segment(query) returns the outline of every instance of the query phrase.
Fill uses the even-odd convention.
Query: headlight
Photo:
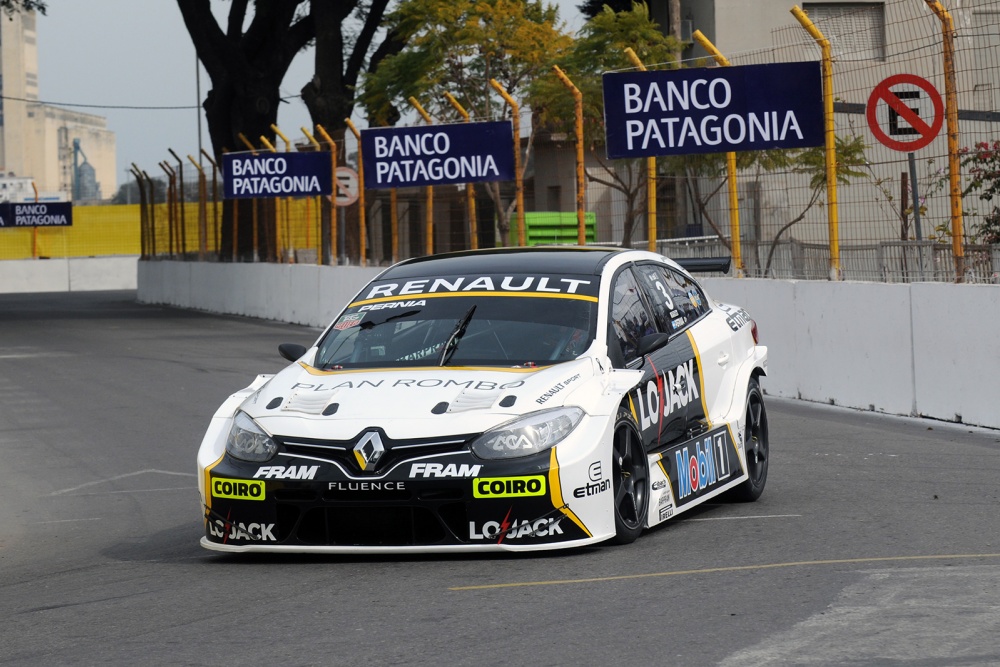
[[[474,454],[483,459],[496,459],[522,457],[542,452],[556,445],[568,436],[580,422],[585,414],[581,408],[567,407],[533,413],[508,422],[486,432],[472,443],[471,449]]]
[[[226,451],[233,457],[247,461],[266,461],[273,457],[277,450],[277,444],[245,413],[241,411],[236,413],[226,444]]]

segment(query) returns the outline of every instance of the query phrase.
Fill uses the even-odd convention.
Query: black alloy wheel
[[[768,426],[762,393],[757,378],[750,381],[748,389],[744,434],[744,443],[746,451],[746,461],[749,478],[734,490],[734,499],[743,502],[751,502],[757,500],[763,492],[767,477],[769,457]]]
[[[647,459],[638,429],[632,416],[627,410],[621,409],[616,420],[613,437],[612,472],[616,534],[612,541],[616,544],[627,544],[633,542],[641,533],[645,525],[649,498],[649,476]]]

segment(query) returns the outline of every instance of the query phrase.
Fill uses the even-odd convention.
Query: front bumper
[[[208,549],[232,552],[350,553],[526,551],[580,546],[606,540],[614,534],[610,474],[610,447],[600,445],[609,431],[594,419],[548,452],[517,459],[486,461],[475,458],[467,449],[395,460],[389,469],[377,475],[363,475],[337,457],[309,458],[283,450],[271,461],[259,464],[240,461],[226,455],[203,471],[205,534],[200,543]]]

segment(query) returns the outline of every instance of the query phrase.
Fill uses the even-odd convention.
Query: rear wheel
[[[767,477],[769,456],[768,428],[766,412],[758,380],[754,378],[750,382],[748,389],[744,434],[747,470],[749,478],[733,491],[733,499],[742,502],[749,502],[757,500],[763,492]]]
[[[627,410],[621,409],[616,420],[613,437],[612,472],[616,534],[611,543],[626,544],[633,542],[642,531],[645,524],[648,505],[648,486],[649,476],[647,459],[635,421]]]

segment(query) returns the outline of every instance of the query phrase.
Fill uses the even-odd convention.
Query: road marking
[[[688,522],[701,521],[714,521],[733,520],[756,519],[787,518],[797,518],[803,516],[799,514],[783,514],[781,515],[763,515],[741,516],[720,517],[698,518],[687,519]],[[679,519],[683,519],[683,517],[678,517]]]
[[[53,492],[48,495],[53,496],[62,495],[68,493],[84,488],[117,480],[144,474],[154,473],[159,474],[196,477],[196,473],[190,473],[167,471],[155,469],[147,469],[119,475],[104,479],[86,483],[73,487]]]
[[[937,560],[1000,558],[1000,553],[986,553],[984,554],[961,554],[860,558],[821,560],[710,568],[639,574],[573,579],[529,582],[516,582],[496,584],[451,587],[447,590],[458,591],[580,584],[688,575],[727,573],[745,571],[823,565],[858,564],[889,562],[905,562]]]
[[[197,490],[194,486],[189,487],[171,487],[148,489],[120,490],[74,494],[79,497],[98,495],[103,495],[129,493],[140,493],[166,491],[184,491],[189,492]]]
[[[97,518],[86,518],[76,519],[54,520],[33,522],[36,524],[55,524],[60,523],[75,522],[92,521],[103,520],[99,517]]]

